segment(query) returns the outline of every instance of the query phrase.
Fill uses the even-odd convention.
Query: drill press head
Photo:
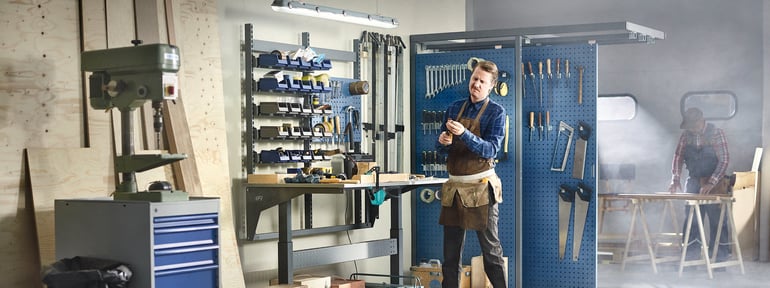
[[[147,101],[160,102],[164,100],[175,100],[178,92],[178,81],[177,74],[180,64],[179,52],[177,47],[165,44],[150,44],[131,47],[115,48],[82,52],[81,58],[81,71],[94,72],[89,78],[90,101],[93,109],[106,109],[117,108],[121,110],[132,110],[143,105]]]

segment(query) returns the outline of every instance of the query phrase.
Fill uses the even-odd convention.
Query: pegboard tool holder
[[[559,44],[567,44],[586,43],[596,45],[633,44],[642,43],[651,44],[666,37],[661,31],[629,22],[610,22],[588,24],[547,26],[539,27],[487,30],[410,35],[411,71],[411,95],[416,95],[416,66],[415,55],[422,53],[458,51],[482,49],[492,49],[513,48],[515,57],[514,75],[522,75],[522,46],[543,46]],[[511,283],[512,287],[523,287],[522,261],[523,243],[522,233],[523,205],[523,181],[522,177],[523,167],[523,145],[519,145],[515,145],[515,184],[515,220],[515,253],[516,257],[515,266],[515,283]],[[513,127],[525,127],[525,123],[517,122],[525,120],[521,105],[516,105]],[[524,84],[522,77],[515,77],[515,99],[523,99],[522,89]],[[412,129],[412,150],[416,150],[419,137],[416,133],[417,129]],[[522,129],[515,129],[514,138],[521,144],[522,134]],[[412,157],[412,167],[419,167],[417,159]],[[412,109],[411,119],[417,119],[415,113],[416,109]],[[411,100],[412,107],[416,107],[416,100],[413,96]]]

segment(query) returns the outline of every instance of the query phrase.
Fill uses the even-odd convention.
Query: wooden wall
[[[59,0],[20,0],[0,2],[0,23],[4,26],[0,41],[0,165],[0,253],[3,257],[0,272],[4,287],[40,287],[40,266],[53,261],[53,199],[105,195],[110,193],[115,181],[111,158],[114,145],[112,123],[118,115],[90,109],[82,88],[83,73],[79,71],[81,46],[86,50],[128,46],[134,37],[134,0]],[[181,53],[180,89],[187,117],[191,147],[179,147],[180,152],[194,152],[200,178],[202,196],[221,197],[222,287],[245,287],[232,222],[230,179],[226,154],[223,99],[216,0],[182,0],[173,2],[175,38]],[[156,3],[160,13],[148,17],[160,20],[156,32],[164,34],[163,1],[137,0],[144,3]],[[159,168],[139,176],[140,181],[167,177],[168,169]],[[28,161],[23,156],[26,148],[28,153]],[[140,150],[150,148],[140,144]]]

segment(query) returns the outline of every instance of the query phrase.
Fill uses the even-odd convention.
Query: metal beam
[[[392,255],[397,254],[397,239],[384,239],[379,240],[336,246],[299,250],[293,252],[293,268],[298,269],[315,266],[351,261]]]
[[[665,38],[665,34],[660,31],[640,25],[628,22],[609,22],[603,23],[549,26],[522,28],[499,29],[475,31],[453,32],[429,34],[421,34],[409,36],[411,43],[423,44],[423,49],[444,50],[462,50],[492,48],[500,46],[507,47],[515,47],[514,38],[519,35],[531,43],[524,43],[525,46],[588,42],[606,45],[619,44],[650,43]],[[465,41],[452,43],[447,41]]]

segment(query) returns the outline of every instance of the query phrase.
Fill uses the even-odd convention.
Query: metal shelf
[[[609,22],[603,23],[517,28],[471,31],[412,35],[410,39],[411,43],[418,43],[423,50],[433,50],[444,51],[478,49],[510,48],[515,47],[515,37],[522,37],[524,46],[549,45],[571,43],[586,43],[606,45],[647,43],[651,44],[658,40],[665,39],[665,33],[658,30],[629,22]]]

